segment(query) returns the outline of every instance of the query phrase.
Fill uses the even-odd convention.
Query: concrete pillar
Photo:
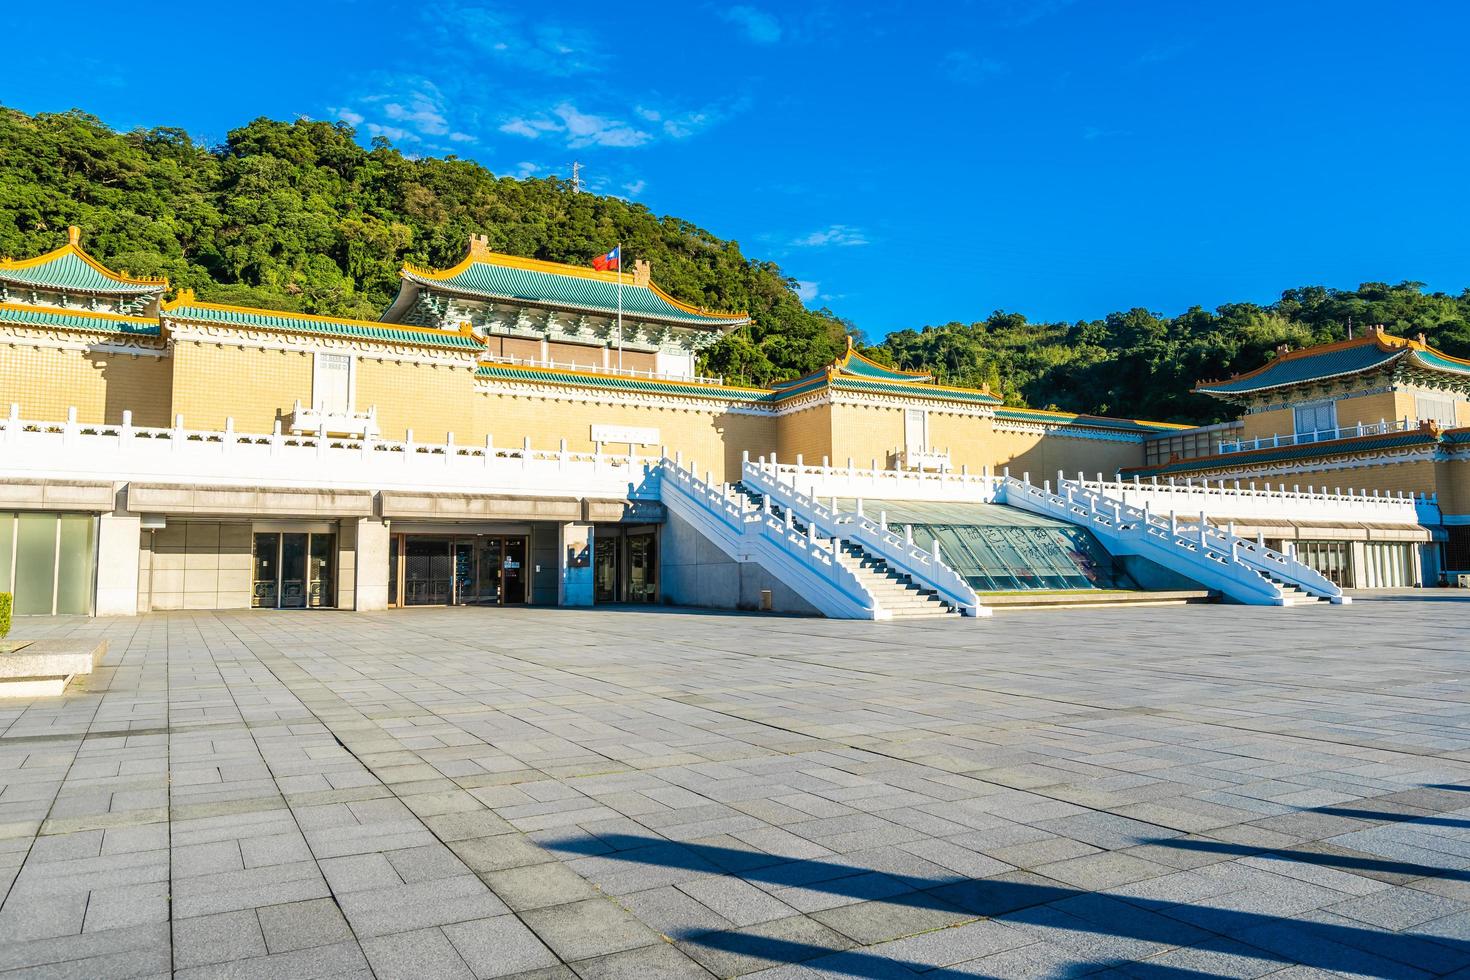
[[[592,560],[594,544],[594,526],[586,523],[573,522],[561,524],[559,528],[559,577],[558,604],[564,606],[589,606],[593,604],[594,588]]]
[[[135,615],[138,610],[141,519],[138,515],[120,514],[104,514],[100,517],[98,531],[98,558],[95,611],[98,616],[121,615]]]
[[[378,611],[388,608],[389,597],[388,593],[390,550],[390,527],[386,522],[373,518],[361,518],[356,521],[356,551],[354,565],[355,585],[354,608],[359,611]]]

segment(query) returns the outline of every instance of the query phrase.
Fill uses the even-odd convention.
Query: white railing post
[[[134,435],[133,429],[132,414],[132,410],[124,410],[122,414],[122,421],[119,433],[119,441],[121,445],[125,447],[131,445],[131,441]]]

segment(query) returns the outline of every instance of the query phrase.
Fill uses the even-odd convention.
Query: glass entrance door
[[[307,596],[307,565],[308,543],[306,534],[288,533],[282,535],[280,567],[280,608],[305,608]]]
[[[258,608],[317,608],[335,606],[335,533],[260,532],[253,535],[252,606]]]
[[[504,604],[523,604],[526,600],[526,571],[524,567],[527,549],[527,541],[525,537],[504,538],[504,558],[502,564],[502,600]]]
[[[454,537],[430,537],[414,535],[394,535],[390,548],[390,602],[395,605],[497,605],[526,603],[528,596],[528,579],[525,563],[528,552],[528,539],[523,536],[482,535]]]
[[[597,534],[594,538],[594,560],[593,564],[594,582],[594,603],[613,603],[619,600],[617,587],[618,581],[618,548],[619,538]]]

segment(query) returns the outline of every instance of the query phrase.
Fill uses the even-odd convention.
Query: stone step
[[[0,678],[0,699],[53,697],[62,695],[74,675],[60,675],[58,676],[19,676]]]
[[[1103,591],[1099,590],[1038,594],[1021,592],[1001,594],[986,594],[980,596],[981,603],[988,608],[1004,611],[1069,608],[1087,608],[1129,606],[1175,605],[1218,601],[1218,594],[1203,590],[1163,591]]]
[[[0,697],[35,697],[59,695],[73,676],[89,674],[107,652],[107,640],[52,638],[23,642],[0,653]]]

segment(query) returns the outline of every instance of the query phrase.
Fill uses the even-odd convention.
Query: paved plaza
[[[108,638],[106,665],[63,698],[0,705],[0,975],[61,977],[704,978],[1127,976],[1145,978],[1470,975],[1470,603],[1435,595],[1291,609],[1207,606],[997,615],[993,620],[881,624],[659,610],[439,609],[381,613],[172,613],[120,620],[21,620],[16,638],[71,634]]]

